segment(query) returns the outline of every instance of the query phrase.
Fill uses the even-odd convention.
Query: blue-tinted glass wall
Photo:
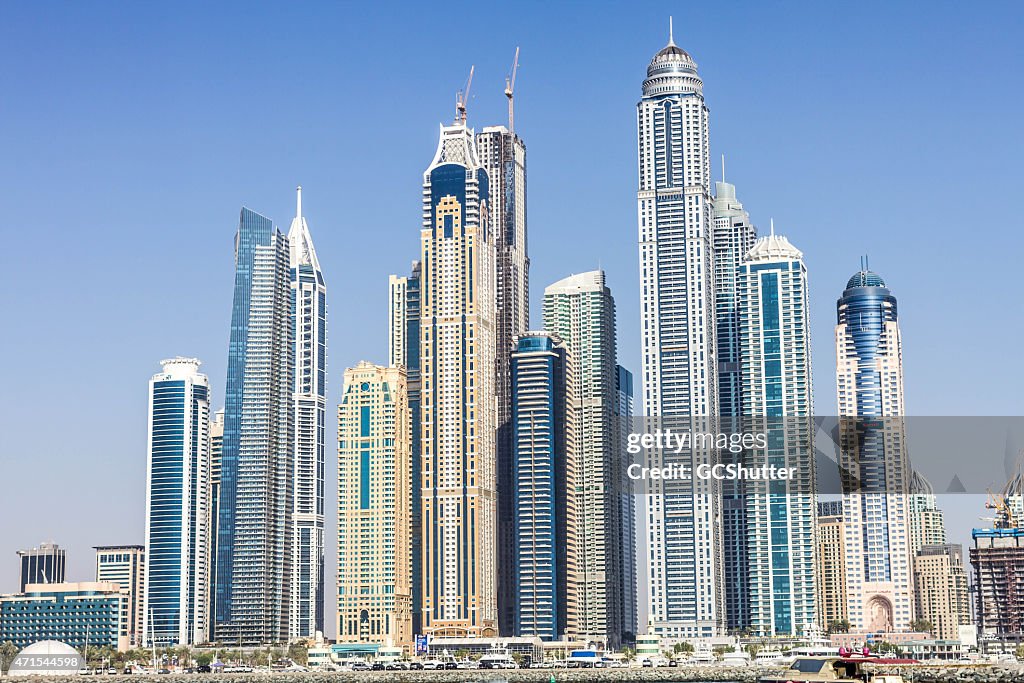
[[[208,546],[210,515],[209,387],[206,376],[198,373],[199,361],[185,357],[162,361],[163,371],[153,376],[150,383],[147,479],[145,594],[143,613],[145,641],[164,646],[204,642],[208,641]]]
[[[267,218],[242,208],[236,240],[236,272],[226,386],[216,570],[216,638],[227,642],[255,644],[287,641],[291,585],[294,454],[293,449],[294,427],[294,350],[290,314],[289,241]]]
[[[574,514],[576,465],[574,459],[570,392],[573,388],[566,376],[571,372],[567,347],[557,336],[537,332],[519,336],[510,363],[511,376],[513,468],[512,472],[514,576],[513,623],[515,636],[557,640],[571,627],[576,628],[576,587],[572,583],[576,573],[575,561],[576,531]]]

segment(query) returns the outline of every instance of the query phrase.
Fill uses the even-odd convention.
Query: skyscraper
[[[818,627],[831,631],[835,627],[848,622],[846,590],[845,546],[845,526],[843,521],[841,500],[818,504],[816,572],[817,588]]]
[[[410,276],[389,276],[389,366],[405,368],[410,422],[410,449],[412,485],[411,490],[411,520],[412,527],[411,546],[412,558],[411,562],[412,626],[414,635],[422,633],[422,528],[421,473],[422,457],[420,345],[420,292],[421,270],[420,261],[413,261]]]
[[[916,613],[917,619],[930,622],[932,638],[942,640],[959,640],[959,626],[970,624],[970,605],[962,546],[958,544],[923,545],[914,558]]]
[[[521,138],[504,126],[491,126],[475,136],[480,163],[487,172],[490,188],[490,228],[494,238],[496,261],[495,391],[497,404],[496,465],[498,488],[498,524],[497,528],[498,564],[498,601],[499,629],[501,633],[512,633],[514,558],[512,552],[513,493],[511,489],[513,453],[511,417],[511,385],[509,365],[515,337],[529,329],[529,307],[528,292],[529,260],[527,250],[526,193],[526,149]]]
[[[235,254],[236,268],[226,387],[216,566],[216,639],[225,643],[258,644],[288,641],[291,581],[294,451],[294,345],[291,322],[290,247],[287,239],[269,219],[243,207],[240,217]]]
[[[404,368],[386,368],[363,362],[345,371],[343,399],[338,409],[338,585],[337,636],[339,643],[361,643],[408,647],[412,642],[411,585],[411,490],[410,428]]]
[[[723,180],[716,183],[716,193],[713,205],[713,230],[717,350],[718,356],[719,410],[722,421],[722,431],[731,431],[737,424],[734,419],[742,413],[742,376],[740,360],[740,322],[737,297],[737,281],[740,263],[754,244],[756,231],[742,205],[736,198],[735,185],[725,182],[723,169]],[[744,502],[740,494],[740,482],[729,480],[722,483],[723,569],[724,573],[726,622],[729,629],[742,629],[748,625],[749,605],[749,592],[746,548],[747,532]]]
[[[751,426],[741,433],[766,433],[766,448],[750,449],[744,456],[751,467],[772,466],[791,469],[793,476],[787,480],[744,480],[739,490],[744,504],[746,526],[746,572],[748,622],[742,624],[758,636],[799,636],[817,622],[815,575],[816,502],[807,272],[800,251],[773,230],[771,234],[758,240],[738,267],[737,290],[739,329],[739,363],[742,370],[741,413]]]
[[[985,640],[1007,640],[1018,642],[1024,639],[1024,528],[996,526],[996,528],[972,530],[973,545],[970,550],[970,559],[976,578],[976,607],[975,612],[979,635]]]
[[[33,583],[63,583],[65,578],[66,556],[66,550],[62,549],[55,543],[41,543],[39,547],[27,550],[21,550],[17,552],[20,559],[20,592],[24,592],[26,584]]]
[[[144,601],[145,595],[144,584],[146,548],[142,545],[124,545],[120,546],[96,546],[96,583],[117,583],[121,589],[127,589],[127,621],[125,626],[130,647],[144,646]],[[204,620],[209,616],[204,614]]]
[[[691,56],[675,44],[670,30],[668,45],[656,54],[649,65],[637,109],[639,162],[638,215],[640,264],[644,409],[654,428],[669,421],[672,429],[695,432],[710,430],[718,413],[712,210],[707,109],[697,68]],[[650,482],[647,504],[649,630],[667,637],[700,637],[718,634],[724,628],[724,589],[720,530],[721,486],[712,480]],[[657,465],[679,464],[693,469],[712,458],[710,450],[696,449],[666,458]]]
[[[442,126],[436,154],[424,174],[421,244],[422,279],[420,283],[421,463],[422,628],[426,633],[441,636],[493,636],[497,634],[496,579],[496,486],[495,451],[496,411],[495,382],[495,238],[489,229],[489,183],[487,173],[479,162],[472,133],[461,116],[451,126]]]
[[[547,287],[544,293],[544,328],[559,336],[568,347],[574,363],[572,395],[576,420],[577,473],[575,510],[577,532],[583,541],[578,546],[577,567],[577,636],[588,641],[603,643],[610,649],[619,648],[621,635],[632,630],[625,614],[623,596],[628,568],[624,564],[624,518],[622,505],[625,467],[620,439],[618,377],[616,359],[615,305],[603,271],[598,270],[570,276]]]
[[[200,363],[197,359],[180,357],[162,361],[163,370],[149,381],[149,401],[146,515],[145,526],[146,552],[143,613],[145,641],[161,647],[202,643],[209,641],[208,607],[209,569],[209,497],[210,465],[209,440],[210,394],[207,376],[198,372]]]
[[[217,573],[216,562],[218,554],[217,549],[217,544],[219,536],[221,465],[223,446],[224,422],[224,409],[221,408],[214,413],[210,423],[210,499],[209,504],[210,514],[209,545],[208,555],[210,563],[209,572],[210,585],[208,591],[208,613],[207,620],[211,638],[215,637],[215,618],[217,587]]]
[[[529,332],[518,337],[511,359],[513,464],[513,556],[515,561],[514,586],[513,633],[517,636],[556,640],[578,630],[577,577],[578,530],[576,524],[576,484],[580,473],[577,468],[575,439],[576,433],[573,367],[567,347],[558,336],[544,332]]]
[[[838,323],[836,329],[838,410],[840,419],[840,465],[844,480],[843,505],[846,539],[848,617],[853,631],[889,632],[907,628],[913,617],[914,603],[907,508],[910,474],[905,445],[902,356],[896,299],[878,275],[866,269],[866,265],[849,280],[837,306]]]
[[[622,590],[622,643],[635,643],[638,626],[638,582],[636,528],[636,495],[632,481],[627,476],[627,465],[621,468],[620,496],[622,521],[622,542],[620,546],[621,560],[623,569]],[[632,372],[620,365],[616,365],[616,420],[619,431],[619,453],[626,453],[628,434],[632,432],[632,419],[634,415],[634,389]]]
[[[938,507],[934,490],[929,481],[917,471],[912,470],[907,505],[910,544],[909,551],[912,558],[916,558],[922,547],[926,545],[946,545],[946,535],[942,510]]]
[[[300,185],[297,189],[297,208],[289,232],[292,303],[292,334],[294,346],[294,458],[291,575],[289,619],[290,638],[308,638],[324,628],[324,507],[327,311],[325,282],[302,209]]]

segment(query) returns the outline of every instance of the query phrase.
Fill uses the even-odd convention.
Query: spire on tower
[[[770,220],[770,232],[771,236],[775,236],[774,227],[774,220],[772,217]]]
[[[669,38],[668,45],[675,45],[674,41],[673,32],[673,18],[670,14],[669,21]]]
[[[302,216],[302,201],[301,194],[302,188],[300,184],[297,188],[297,192],[296,217],[299,218]]]
[[[721,157],[722,161],[722,182],[724,183],[726,182],[725,161],[725,156],[723,153]]]

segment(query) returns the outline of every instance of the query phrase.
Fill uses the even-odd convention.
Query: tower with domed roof
[[[859,271],[850,278],[837,304],[836,348],[838,413],[840,420],[840,468],[845,473],[843,506],[845,518],[848,617],[853,631],[889,632],[908,628],[915,615],[908,502],[912,479],[906,448],[901,336],[898,322],[897,301],[880,276],[870,270],[865,258]]]
[[[707,108],[703,94],[703,84],[692,56],[675,43],[670,23],[668,44],[656,53],[648,66],[637,111],[638,143],[638,223],[641,284],[641,314],[644,410],[653,425],[694,432],[712,425],[718,413],[712,214]],[[720,517],[721,489],[719,482],[699,479],[694,481],[653,482],[648,497],[648,631],[671,639],[716,636],[724,631],[724,590]],[[709,450],[698,449],[682,454],[659,454],[660,464],[695,468],[713,457]]]

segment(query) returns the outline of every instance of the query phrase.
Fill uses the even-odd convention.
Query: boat
[[[496,643],[479,659],[478,664],[480,669],[517,669],[518,666],[513,656],[505,646]]]
[[[727,666],[742,667],[748,666],[751,662],[751,655],[737,643],[732,651],[724,653],[722,659],[722,663]]]
[[[899,674],[868,671],[864,665],[908,664],[916,663],[916,660],[851,655],[832,657],[798,657],[787,669],[759,678],[757,683],[906,683]]]
[[[783,653],[777,649],[769,648],[757,652],[755,656],[755,664],[763,666],[770,666],[779,664],[783,657]]]

